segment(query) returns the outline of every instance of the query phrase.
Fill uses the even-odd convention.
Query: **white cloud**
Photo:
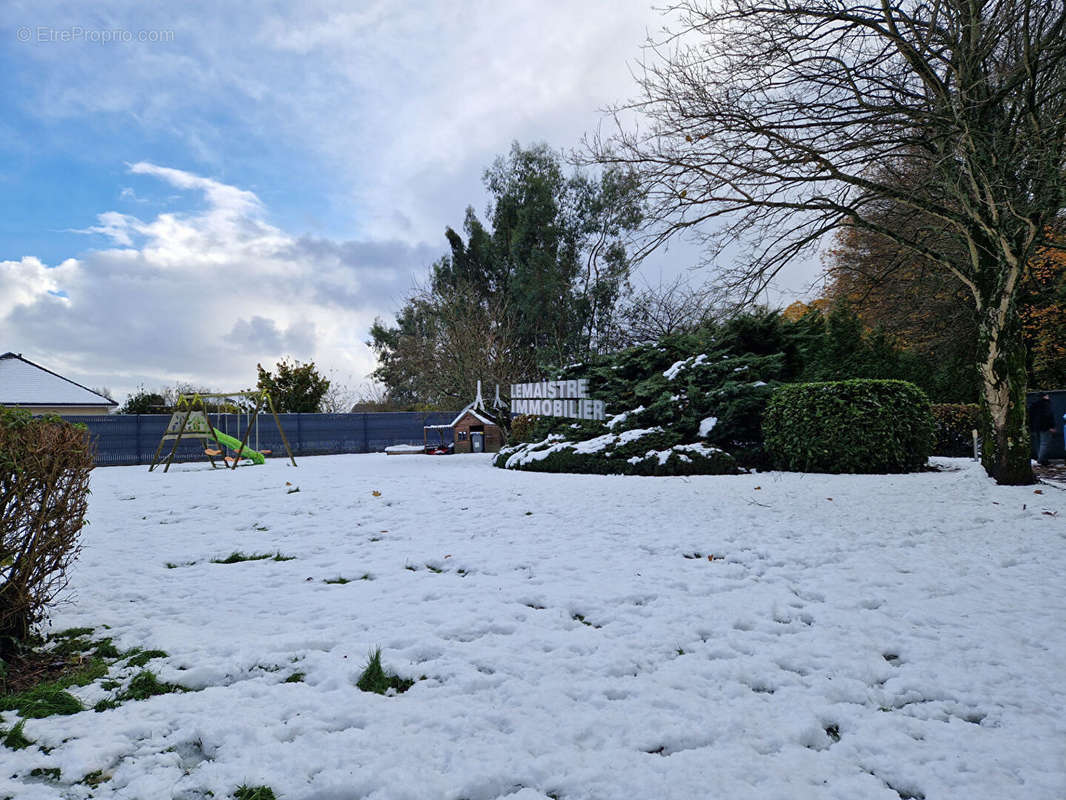
[[[271,177],[299,179],[302,170],[326,175],[335,217],[347,217],[350,232],[366,238],[401,238],[411,242],[437,240],[446,224],[459,225],[465,205],[481,206],[480,172],[515,139],[570,148],[599,120],[598,108],[634,94],[628,64],[637,58],[647,30],[662,19],[647,0],[512,0],[478,0],[471,3],[305,0],[249,10],[249,3],[232,1],[155,5],[133,0],[109,0],[106,4],[108,28],[174,30],[173,42],[90,47],[39,46],[19,51],[33,66],[21,110],[56,126],[83,119],[114,128],[117,140],[170,137],[181,143],[183,155],[215,175],[247,164],[257,168],[280,152],[297,158],[278,166]],[[9,16],[13,22],[58,28],[97,24],[59,0],[15,0]]]
[[[36,258],[0,262],[0,342],[74,379],[105,384],[123,393],[141,382],[154,386],[186,378],[227,392],[254,384],[256,363],[267,365],[284,356],[315,360],[323,370],[363,376],[373,368],[373,357],[363,342],[374,316],[391,311],[434,256],[431,250],[394,242],[337,242],[296,237],[267,222],[265,208],[254,193],[181,170],[138,162],[130,170],[203,195],[203,208],[187,214],[161,213],[149,220],[115,212],[103,212],[89,232],[108,237],[110,246],[48,268]]]

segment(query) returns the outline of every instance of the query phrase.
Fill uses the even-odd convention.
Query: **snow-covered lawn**
[[[278,460],[228,473],[194,465],[150,474],[143,468],[97,469],[83,551],[72,577],[72,603],[56,609],[54,628],[109,625],[117,646],[165,649],[169,656],[150,663],[161,679],[199,690],[27,723],[25,733],[52,751],[0,749],[0,798],[225,798],[240,784],[271,786],[280,800],[560,798],[761,798],[1062,800],[1066,790],[1066,492],[1047,487],[996,488],[969,460],[940,460],[951,471],[891,477],[765,474],[687,479],[549,475],[492,469],[486,456],[370,456],[305,458],[295,470]],[[397,697],[362,693],[354,684],[373,647],[401,677],[425,678]],[[212,564],[235,550],[296,556],[294,560]],[[89,706],[108,695],[98,684],[74,690]],[[76,782],[98,769],[106,780],[94,789]],[[29,772],[60,767],[58,784]]]

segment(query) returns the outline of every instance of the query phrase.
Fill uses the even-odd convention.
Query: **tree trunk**
[[[1035,482],[1030,461],[1030,438],[1027,419],[1026,394],[1027,385],[1026,354],[1019,317],[1013,301],[1002,297],[984,307],[980,316],[979,345],[979,369],[981,386],[979,419],[982,442],[982,463],[987,473],[1001,485],[1027,485]]]

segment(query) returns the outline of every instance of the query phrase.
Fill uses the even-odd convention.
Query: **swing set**
[[[218,468],[215,458],[223,455],[227,447],[234,454],[224,456],[225,468],[235,469],[243,459],[256,464],[263,464],[272,451],[259,449],[259,415],[264,406],[268,407],[292,465],[296,463],[271,397],[267,390],[230,393],[200,393],[180,395],[167,427],[161,438],[149,469],[150,473],[160,462],[161,454],[167,441],[173,441],[162,472],[167,473],[182,439],[199,439],[205,442],[204,452],[213,468]],[[234,398],[255,398],[254,411],[237,409],[237,425],[234,433],[240,433],[240,418],[243,412],[246,420],[243,436],[239,439],[229,435],[229,412],[224,423],[225,433],[217,428],[222,424],[223,402],[215,403],[216,426],[209,424],[210,412],[206,400],[230,401]],[[253,428],[255,432],[255,445],[254,450],[249,441]]]

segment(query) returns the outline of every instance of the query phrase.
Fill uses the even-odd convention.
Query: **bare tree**
[[[694,330],[724,316],[724,297],[717,287],[709,285],[693,287],[684,276],[677,276],[672,280],[653,287],[649,284],[633,292],[624,306],[618,311],[612,343],[616,347],[625,347],[644,342],[655,341],[666,335]]]
[[[330,371],[328,378],[329,385],[320,402],[319,408],[322,413],[349,413],[359,397],[359,393],[351,385],[352,376],[350,374],[343,379],[334,371]]]
[[[381,383],[374,381],[364,381],[355,391],[355,401],[350,407],[350,411],[357,412],[403,411],[408,409],[394,401],[390,394],[388,387]]]
[[[1025,355],[1015,298],[1032,255],[1048,242],[1048,229],[1065,204],[1064,159],[1066,132],[1066,8],[1061,0],[723,0],[713,4],[684,0],[670,9],[679,22],[662,42],[652,45],[640,76],[642,98],[614,111],[619,131],[608,140],[591,143],[598,161],[638,169],[659,224],[647,245],[651,248],[678,232],[692,231],[707,244],[712,257],[726,241],[746,240],[748,258],[725,278],[757,294],[789,260],[816,247],[827,232],[847,225],[877,233],[952,273],[968,290],[977,313],[984,466],[1001,484],[1031,483],[1025,401]],[[892,205],[919,220],[937,220],[939,233],[930,237],[924,224],[883,225],[885,205]],[[634,132],[626,121],[637,111],[649,127]],[[907,177],[924,175],[917,185]]]

